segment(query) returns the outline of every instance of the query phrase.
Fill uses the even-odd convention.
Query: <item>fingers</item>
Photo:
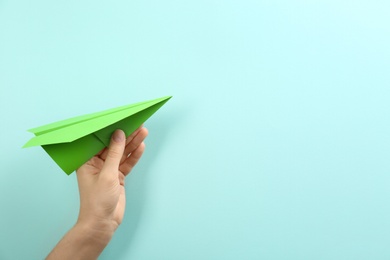
[[[126,140],[124,132],[121,130],[116,130],[113,134],[111,138],[110,144],[107,150],[107,154],[101,173],[103,174],[107,173],[109,174],[113,174],[117,175],[121,159],[125,148]]]
[[[133,168],[137,163],[141,157],[145,149],[145,145],[144,142],[140,142],[142,143],[131,153],[129,157],[127,157],[125,161],[120,165],[119,169],[125,176],[128,175]]]
[[[132,142],[127,143],[124,153],[122,157],[121,162],[122,163],[128,158],[131,153],[132,153],[137,149],[147,136],[148,135],[148,131],[146,128],[142,127],[137,133],[131,141]]]
[[[138,133],[141,129],[144,126],[142,125],[134,131],[129,137],[127,137],[126,141],[126,145],[130,143]],[[105,148],[103,150],[99,152],[98,156],[102,159],[105,160],[107,156],[108,152],[108,150],[109,149]]]

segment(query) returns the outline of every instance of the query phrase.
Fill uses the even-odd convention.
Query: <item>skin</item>
[[[122,130],[116,130],[112,136],[109,147],[104,149],[79,168],[76,172],[77,176],[80,195],[80,209],[78,219],[76,223],[60,241],[47,257],[46,260],[69,259],[75,260],[80,259],[86,260],[93,259],[97,259],[112,237],[115,231],[122,222],[125,210],[125,178],[131,171],[141,157],[145,148],[144,140],[148,133],[147,129],[141,126],[127,138]]]

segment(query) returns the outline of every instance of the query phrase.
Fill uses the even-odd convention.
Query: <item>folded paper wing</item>
[[[36,135],[22,147],[41,146],[60,167],[65,173],[70,174],[77,169],[101,150],[109,145],[112,133],[117,129],[122,129],[127,136],[131,134],[171,98],[170,96],[160,98],[107,110],[101,112],[80,116],[35,128],[28,130]]]

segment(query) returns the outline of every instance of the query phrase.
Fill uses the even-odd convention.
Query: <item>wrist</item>
[[[114,231],[111,226],[104,222],[88,221],[90,222],[82,221],[79,219],[72,229],[66,234],[48,256],[46,259],[50,260],[65,259],[97,259],[98,257],[107,245],[111,239]]]
[[[110,223],[107,221],[94,219],[94,220],[85,221],[79,218],[77,222],[74,227],[74,229],[78,230],[82,235],[98,244],[105,245],[109,244],[108,243],[111,239],[117,227],[112,223]]]

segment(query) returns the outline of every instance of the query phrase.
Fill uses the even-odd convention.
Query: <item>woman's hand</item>
[[[125,210],[125,178],[131,171],[141,157],[145,148],[144,140],[148,134],[147,129],[141,126],[132,134],[126,139],[123,130],[117,130],[113,133],[109,147],[104,149],[98,154],[92,158],[77,170],[77,174],[80,196],[80,210],[78,219],[76,224],[64,237],[50,253],[47,259],[96,259],[103,250],[110,240],[114,232],[122,222]]]

